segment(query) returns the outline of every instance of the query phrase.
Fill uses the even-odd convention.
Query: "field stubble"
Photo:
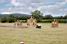
[[[30,28],[14,28],[10,27],[12,28],[8,27],[0,27],[0,44],[20,44],[21,41],[24,41],[25,44],[67,44],[67,24],[59,24],[59,27],[57,28],[53,28],[52,29],[51,24],[47,23],[40,23],[41,26],[42,24],[42,29]],[[0,24],[0,25],[4,25],[7,26],[5,25],[9,26],[13,26],[13,24],[9,23],[11,24],[8,23],[4,23],[6,24]]]

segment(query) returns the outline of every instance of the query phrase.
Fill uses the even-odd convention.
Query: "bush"
[[[50,23],[54,20],[52,19],[44,19],[46,20],[41,20],[37,22],[39,23]],[[67,19],[57,19],[59,23],[67,23]]]

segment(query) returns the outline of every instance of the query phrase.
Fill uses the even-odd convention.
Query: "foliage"
[[[64,19],[67,19],[67,15],[66,16],[65,14]]]
[[[32,16],[38,20],[41,20],[43,16],[42,17],[43,13],[42,15],[41,11],[36,10],[32,12]]]
[[[47,15],[43,16],[43,19],[53,19],[53,16],[51,15]]]
[[[43,16],[43,15],[40,11],[36,10],[37,11],[32,12],[32,16],[37,19],[38,22],[45,23],[50,23],[55,19],[56,19],[61,23],[67,23],[67,15],[63,16],[60,16],[54,17],[51,15],[47,15]],[[17,14],[13,15],[15,14],[11,14],[9,15],[0,15],[0,22],[4,22],[2,23],[9,22],[9,23],[16,22],[18,20],[22,20],[22,22],[26,22],[26,20],[30,18],[31,14],[29,17],[29,15],[25,16],[27,15],[22,15],[22,13],[19,17],[19,14],[15,15]]]

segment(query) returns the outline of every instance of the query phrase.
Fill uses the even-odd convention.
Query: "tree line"
[[[16,22],[18,20],[22,20],[22,22],[26,22],[27,20],[28,19],[32,16],[33,16],[33,18],[37,19],[37,22],[48,23],[48,22],[52,22],[54,18],[55,20],[56,18],[59,22],[63,23],[67,23],[67,15],[63,16],[60,16],[54,17],[51,15],[47,15],[43,16],[43,13],[40,11],[36,10],[30,13],[33,15],[29,15],[16,14],[3,15],[1,16],[0,14],[0,22],[5,23],[6,22],[13,23],[11,22]]]

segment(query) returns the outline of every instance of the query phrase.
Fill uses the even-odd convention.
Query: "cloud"
[[[52,14],[54,15],[57,14],[55,15],[62,14],[64,15],[65,12],[64,11],[65,7],[64,9],[64,5],[67,3],[63,2],[59,2],[61,3],[56,3],[53,5],[45,5],[47,6],[43,5],[45,6],[41,6],[37,9],[39,10],[46,14]]]
[[[64,1],[67,3],[67,0]]]
[[[1,0],[1,3],[3,3],[4,4],[3,6],[1,6],[2,7],[2,9],[0,10],[0,14],[1,12],[7,12],[7,11],[11,11],[11,12],[28,13],[28,14],[31,14],[32,11],[34,11],[34,10],[41,10],[44,14],[52,14],[52,15],[58,15],[59,14],[59,15],[62,14],[63,15],[63,14],[66,14],[67,11],[67,8],[66,8],[67,7],[66,5],[67,5],[66,3],[67,3],[67,0],[10,0],[10,2],[8,2],[8,4],[5,5],[4,2],[6,2],[6,0],[4,0],[2,1],[2,0]],[[3,1],[4,1],[4,2]],[[66,6],[66,7],[65,6]],[[4,7],[4,8],[3,8]]]
[[[11,14],[13,12],[3,12],[0,14]]]
[[[16,3],[16,0],[11,0],[11,3],[14,4]]]
[[[11,4],[13,4],[15,6],[21,5],[15,0],[11,0]]]

